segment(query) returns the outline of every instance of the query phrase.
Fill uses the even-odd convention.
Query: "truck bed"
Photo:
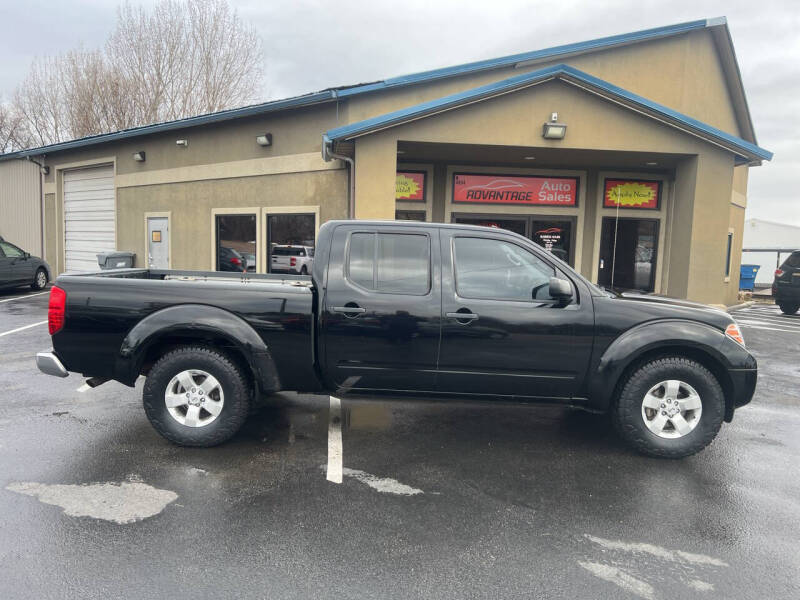
[[[179,305],[197,305],[219,309],[242,319],[257,333],[267,347],[275,349],[273,359],[277,368],[283,389],[313,390],[317,387],[313,361],[313,315],[314,295],[311,277],[267,274],[141,269],[115,269],[102,272],[61,275],[55,284],[67,292],[65,327],[53,336],[54,351],[63,359],[66,368],[89,377],[112,378],[132,384],[138,374],[125,373],[132,367],[119,358],[123,344],[133,327],[155,313]],[[204,336],[198,332],[198,338],[201,342]]]

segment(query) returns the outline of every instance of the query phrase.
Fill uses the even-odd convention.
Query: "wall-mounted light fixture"
[[[146,155],[145,151],[139,151],[133,154],[133,159],[138,162],[144,162],[146,159]]]
[[[45,165],[40,166],[40,170],[41,174],[46,176],[49,175],[50,171],[50,167]]]
[[[543,124],[543,132],[542,134],[545,139],[563,139],[565,136],[567,125],[558,122],[558,113],[553,111],[550,121]]]
[[[536,157],[534,156],[523,156],[524,160],[526,160],[530,161],[535,160]]]
[[[188,147],[188,140],[186,139],[179,139],[177,140],[176,141],[176,145],[182,147]]]
[[[267,147],[272,145],[272,133],[266,133],[256,137],[256,141],[258,145],[263,147]]]

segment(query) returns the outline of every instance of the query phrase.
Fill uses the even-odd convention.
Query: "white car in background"
[[[272,273],[289,273],[293,274],[306,275],[310,274],[313,266],[314,249],[312,246],[292,245],[277,245],[272,248],[270,263]]]

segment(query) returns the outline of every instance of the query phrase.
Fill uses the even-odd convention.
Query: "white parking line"
[[[41,325],[45,324],[49,321],[43,321],[28,325],[8,331],[0,333],[0,337],[8,335],[35,327]]]
[[[342,446],[341,415],[341,402],[339,398],[331,396],[330,398],[328,440],[328,451],[327,480],[332,482],[341,484],[343,475],[342,460],[343,451]]]
[[[22,296],[11,298],[0,300],[0,303],[11,302],[9,301],[19,300],[27,298],[36,296],[50,293],[49,290],[43,292],[28,294],[24,296]]]

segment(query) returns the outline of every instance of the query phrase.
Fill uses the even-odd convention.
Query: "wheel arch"
[[[729,423],[733,419],[734,405],[733,382],[729,372],[731,366],[719,348],[725,341],[724,333],[706,324],[686,321],[645,323],[630,330],[618,338],[606,349],[590,379],[589,389],[600,390],[592,398],[592,404],[602,410],[608,410],[621,391],[622,387],[632,373],[645,363],[661,358],[674,356],[694,360],[709,370],[719,383],[725,400],[725,421]]]
[[[116,366],[116,379],[132,385],[140,374],[146,373],[155,361],[173,348],[193,344],[200,344],[223,349],[251,377],[257,393],[272,392],[280,389],[280,382],[276,366],[267,345],[250,325],[240,317],[217,307],[193,304],[169,307],[151,314],[140,321],[128,332],[121,345]]]

